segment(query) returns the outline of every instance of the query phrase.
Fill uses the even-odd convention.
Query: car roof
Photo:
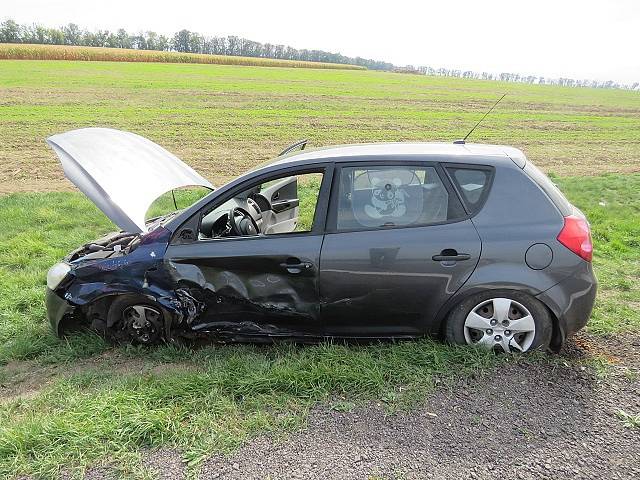
[[[328,160],[363,161],[369,160],[373,157],[383,157],[387,158],[400,157],[406,160],[406,156],[434,157],[434,160],[455,162],[464,160],[465,163],[483,163],[489,160],[512,160],[522,168],[526,162],[526,157],[522,151],[511,146],[467,143],[463,144],[427,142],[421,143],[396,143],[378,143],[343,145],[324,147],[311,150],[297,151],[276,159],[269,163],[268,166],[283,166],[299,164],[318,163]]]

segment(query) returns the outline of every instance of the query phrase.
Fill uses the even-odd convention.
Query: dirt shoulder
[[[632,335],[616,339],[597,339],[583,335],[564,354],[570,357],[590,354],[588,349],[615,352],[617,361],[602,374],[569,362],[515,362],[473,378],[458,381],[433,393],[421,408],[407,413],[389,415],[376,403],[344,414],[321,407],[314,411],[305,430],[281,441],[260,437],[228,457],[215,457],[205,463],[200,479],[320,478],[361,479],[366,478],[433,479],[547,478],[614,479],[640,478],[640,466],[636,460],[640,445],[640,428],[626,428],[619,416],[619,411],[640,414],[640,339]],[[149,462],[156,465],[163,456],[175,468],[164,471],[160,478],[181,478],[172,452],[158,453]]]

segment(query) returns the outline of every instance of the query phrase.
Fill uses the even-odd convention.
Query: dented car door
[[[192,321],[190,328],[193,332],[211,334],[249,336],[309,336],[320,335],[318,296],[318,269],[322,235],[291,235],[271,236],[262,236],[222,239],[196,242],[189,244],[169,246],[164,259],[178,284],[199,303],[201,310]]]
[[[187,326],[191,333],[200,333],[230,339],[269,337],[318,337],[323,335],[320,320],[319,293],[319,265],[331,178],[332,166],[323,166],[311,168],[288,169],[237,187],[206,206],[191,218],[206,218],[206,212],[216,209],[230,198],[244,198],[244,191],[258,191],[268,202],[268,208],[261,208],[262,226],[278,225],[278,218],[268,221],[268,214],[276,215],[283,213],[296,220],[285,230],[253,235],[210,238],[198,237],[182,242],[179,229],[174,242],[170,243],[164,257],[167,267],[181,291],[193,298],[196,311]],[[296,229],[299,211],[298,198],[298,180],[305,175],[323,173],[318,193],[312,197],[316,212],[310,225]],[[291,208],[286,208],[278,202],[292,202]],[[255,190],[258,185],[265,188]]]
[[[299,217],[299,205],[297,177],[291,176],[277,181],[261,189],[260,194],[267,198],[272,208],[268,212],[264,212],[263,215],[270,214],[272,217],[269,228],[263,233],[268,234],[285,233],[295,228]]]

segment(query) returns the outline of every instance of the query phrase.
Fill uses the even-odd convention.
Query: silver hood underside
[[[127,232],[138,233],[146,233],[145,215],[154,200],[170,190],[187,186],[200,186],[213,189],[213,185],[185,163],[163,148],[147,139],[133,133],[107,128],[83,128],[51,136],[47,141],[59,158],[66,177],[89,198],[119,227]]]

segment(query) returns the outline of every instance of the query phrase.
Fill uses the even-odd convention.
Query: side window
[[[462,196],[464,201],[470,212],[474,212],[478,210],[490,184],[491,180],[492,171],[488,169],[484,169],[461,167],[448,167],[447,169],[452,179]]]
[[[199,236],[201,240],[230,237],[281,234],[300,232],[310,232],[313,226],[323,177],[322,171],[270,178],[259,184],[251,186],[204,212],[200,223]]]
[[[434,167],[418,166],[373,166],[369,167],[343,167],[340,172],[337,212],[337,230],[368,229],[372,228],[423,225],[445,221],[450,217],[450,207],[449,194]]]
[[[264,232],[268,234],[273,233],[310,232],[313,225],[322,183],[322,173],[305,173],[288,179],[296,178],[294,182],[290,183],[288,188],[278,190],[277,185],[283,180],[277,180],[264,183],[260,186],[260,193],[269,199],[277,221],[284,214],[284,218],[295,218],[295,226],[292,230],[282,231],[273,228]]]

